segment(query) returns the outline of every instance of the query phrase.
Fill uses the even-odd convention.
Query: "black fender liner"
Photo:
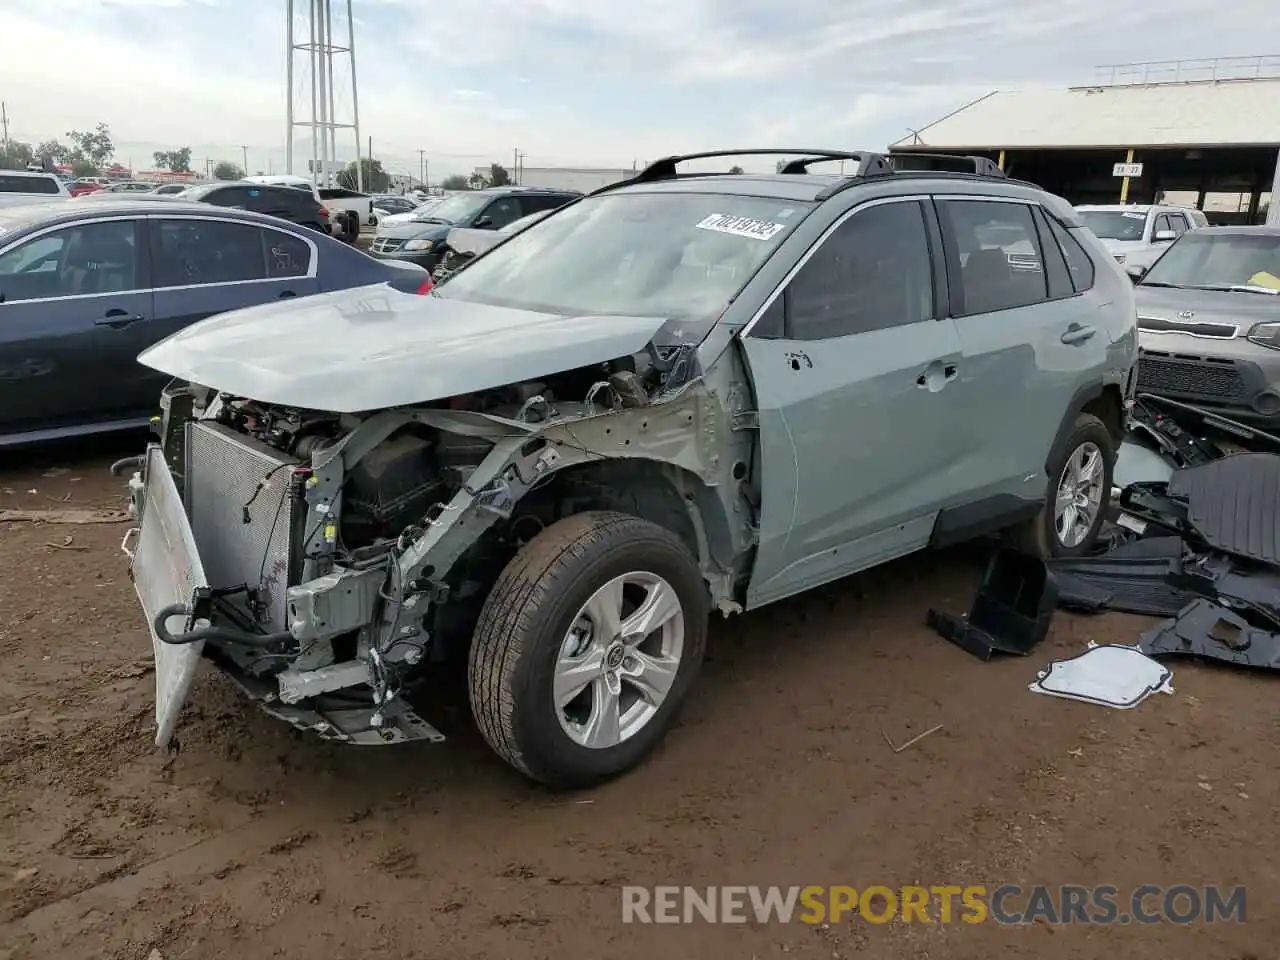
[[[1085,406],[1103,395],[1105,387],[1104,382],[1098,381],[1081,386],[1077,389],[1067,407],[1045,461],[1044,468],[1046,475],[1052,476],[1053,470],[1052,466],[1057,458],[1063,454],[1076,420],[1084,410]]]

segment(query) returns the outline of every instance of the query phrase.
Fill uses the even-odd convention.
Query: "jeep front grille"
[[[296,462],[223,426],[206,421],[188,422],[186,441],[185,505],[209,585],[219,589],[243,584],[259,592],[258,618],[267,631],[282,631],[287,625],[286,590],[292,584],[291,552],[295,497],[292,492],[293,476],[289,466]]]
[[[1243,400],[1245,392],[1244,379],[1232,361],[1212,362],[1208,361],[1155,356],[1145,351],[1140,357],[1138,371],[1138,391],[1162,395],[1180,395],[1227,402]]]
[[[371,251],[378,253],[386,253],[395,252],[401,249],[404,245],[406,241],[401,239],[386,237],[375,237],[371,245]]]

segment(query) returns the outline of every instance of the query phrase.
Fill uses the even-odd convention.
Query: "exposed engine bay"
[[[430,666],[464,651],[489,590],[521,545],[569,512],[617,507],[619,497],[645,497],[614,468],[659,471],[664,461],[710,479],[717,463],[698,428],[708,398],[690,387],[696,379],[693,347],[650,347],[641,354],[418,406],[349,414],[287,408],[176,381],[165,391],[158,444],[130,485],[137,515],[145,521],[151,473],[166,469],[177,489],[208,586],[176,591],[192,600],[149,610],[159,646],[197,651],[220,666],[270,713],[323,736],[359,743],[441,738],[400,696]],[[666,499],[653,504],[679,524],[687,511],[675,486],[668,485]]]
[[[453,496],[493,447],[493,440],[453,433],[412,421],[396,431],[347,469],[339,525],[340,543],[349,550],[359,551],[383,540],[393,541],[407,528],[423,523],[432,508]],[[609,410],[642,407],[688,372],[680,368],[688,353],[679,348],[655,349],[651,352],[559,374],[544,381],[520,383],[449,400],[442,405],[445,409],[481,413],[518,423],[537,424],[576,419]],[[360,423],[361,417],[272,407],[252,400],[222,397],[212,419],[304,463],[338,442]]]

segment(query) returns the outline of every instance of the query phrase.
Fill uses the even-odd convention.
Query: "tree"
[[[507,170],[501,165],[497,163],[492,163],[490,169],[490,175],[488,179],[489,186],[502,186],[511,184],[511,179]]]
[[[174,173],[184,173],[191,172],[190,164],[192,151],[190,147],[184,147],[167,151],[158,151],[152,154],[157,167],[162,167]]]
[[[71,142],[71,148],[67,158],[73,162],[83,160],[93,165],[94,169],[103,167],[110,161],[114,153],[114,146],[107,123],[99,123],[94,130],[89,132],[69,131],[66,135]]]
[[[73,176],[77,178],[98,176],[100,172],[100,168],[90,160],[81,157],[73,160],[71,164]]]
[[[55,164],[63,162],[69,158],[70,150],[58,140],[54,139],[39,144],[35,149],[36,156],[40,158],[47,158]]]
[[[244,178],[245,172],[237,165],[231,162],[225,161],[221,161],[214,166],[213,171],[214,178],[220,180],[240,180]]]
[[[357,164],[351,161],[338,175],[337,180],[340,186],[350,190],[359,189],[362,183],[364,191],[374,193],[386,192],[390,185],[390,177],[383,168],[380,160],[365,157],[360,159],[360,171],[363,179],[357,178]]]
[[[485,188],[488,184],[487,178],[479,172],[475,172],[470,175],[467,182],[470,189],[480,190]]]
[[[456,191],[467,190],[471,188],[467,177],[460,174],[455,174],[447,177],[442,181],[441,187],[445,190]]]
[[[728,174],[743,174],[744,172],[743,167],[735,165],[729,169]]]
[[[23,170],[35,159],[30,144],[16,141],[8,141],[6,146],[0,148],[0,169],[5,168]]]

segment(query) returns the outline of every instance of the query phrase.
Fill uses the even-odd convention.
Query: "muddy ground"
[[[118,547],[126,524],[61,525],[0,522],[0,957],[112,960],[299,957],[503,960],[510,958],[923,958],[1025,957],[1273,958],[1280,938],[1280,782],[1275,678],[1211,666],[1174,662],[1175,692],[1124,712],[1030,695],[1036,669],[1093,641],[1132,641],[1144,624],[1139,618],[1057,616],[1049,641],[1031,657],[983,664],[936,638],[921,625],[928,606],[966,610],[982,561],[973,550],[915,558],[713,628],[711,658],[680,725],[653,759],[629,777],[585,795],[552,795],[528,784],[487,752],[458,696],[430,716],[450,738],[445,744],[361,749],[321,744],[251,710],[219,676],[202,674],[172,756],[153,752],[151,653]],[[1245,924],[1086,926],[869,923],[856,917],[834,925],[626,926],[619,921],[622,884],[983,884],[1247,884]],[[74,455],[62,447],[0,461],[0,509],[122,508],[123,495],[105,466],[133,448],[119,443]],[[939,723],[944,728],[897,754],[890,748]]]

